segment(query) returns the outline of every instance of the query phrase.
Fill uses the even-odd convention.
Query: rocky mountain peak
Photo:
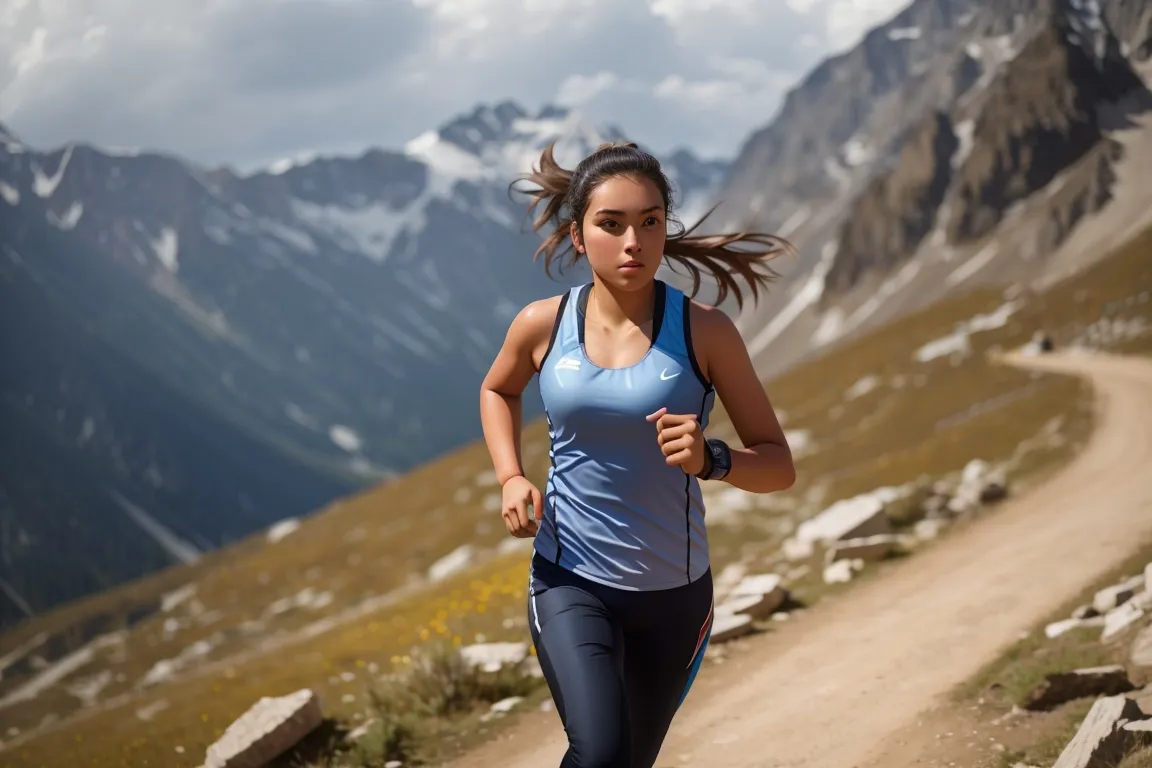
[[[1104,138],[1099,111],[1132,91],[1144,90],[1144,84],[1120,50],[1117,39],[1088,0],[1055,0],[1038,28],[988,86],[979,113],[972,119],[971,150],[957,172],[957,191],[947,227],[950,242],[963,242],[985,235],[1001,221],[1009,206],[1042,188]]]

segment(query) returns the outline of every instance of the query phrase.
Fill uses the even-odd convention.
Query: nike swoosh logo
[[[668,380],[680,375],[680,373],[678,372],[671,375],[664,375],[667,373],[667,369],[663,369],[660,375],[660,380]]]

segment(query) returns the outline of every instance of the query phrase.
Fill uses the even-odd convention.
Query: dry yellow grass
[[[19,704],[0,708],[4,728],[28,732],[54,716],[60,721],[27,740],[0,732],[10,748],[0,752],[0,766],[196,766],[206,747],[229,722],[260,697],[311,685],[321,696],[328,714],[352,720],[366,710],[365,690],[420,643],[440,636],[459,641],[525,639],[526,553],[499,554],[495,548],[507,538],[492,503],[497,498],[485,449],[479,442],[462,448],[384,487],[329,505],[275,545],[257,536],[201,560],[71,605],[22,625],[0,639],[0,657],[42,633],[50,639],[31,654],[52,661],[134,618],[122,644],[103,647],[63,681]],[[817,450],[798,461],[799,481],[791,492],[754,500],[749,509],[711,528],[717,569],[740,555],[768,556],[792,524],[838,498],[959,470],[972,458],[1000,461],[1054,423],[1063,442],[1040,442],[1023,466],[1036,472],[1067,456],[1090,427],[1087,393],[1077,381],[991,366],[984,353],[1025,342],[1037,326],[1049,329],[1064,346],[1101,318],[1152,317],[1146,286],[1152,286],[1152,231],[1081,276],[1043,296],[1023,296],[1005,326],[971,335],[969,354],[917,363],[913,352],[978,314],[995,312],[1007,302],[1001,290],[987,288],[939,304],[821,356],[767,384],[789,430],[803,430]],[[431,586],[418,581],[432,563],[467,542],[488,555],[475,568]],[[141,691],[139,682],[157,662],[177,657],[200,641],[205,654],[171,681]],[[540,422],[525,430],[529,474],[542,483],[547,461],[546,433]],[[66,686],[99,673],[111,675],[94,708],[84,709]],[[31,680],[37,670],[26,660],[8,670],[0,682],[0,700]],[[195,595],[167,613],[158,610],[162,595],[186,584],[196,584]],[[1122,342],[1128,352],[1152,349],[1148,334]],[[877,385],[855,400],[845,394],[867,376]],[[343,615],[350,619],[323,632],[319,622]],[[146,722],[136,713],[165,700]],[[727,428],[722,412],[714,422],[721,433]]]

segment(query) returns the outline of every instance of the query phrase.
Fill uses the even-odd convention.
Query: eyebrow
[[[613,209],[601,209],[596,211],[597,215],[603,214],[620,215],[625,215],[624,211]],[[654,205],[639,212],[643,214],[663,209],[661,205]]]

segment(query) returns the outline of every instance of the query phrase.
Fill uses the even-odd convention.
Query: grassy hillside
[[[310,685],[320,694],[327,713],[352,720],[369,710],[368,690],[393,669],[402,668],[415,645],[440,637],[461,645],[478,640],[525,639],[526,548],[510,547],[496,510],[499,497],[483,445],[473,443],[382,488],[330,505],[276,542],[257,536],[206,558],[28,621],[0,638],[1,766],[199,766],[207,745],[256,699]],[[779,543],[798,523],[840,498],[957,471],[974,457],[994,462],[1017,457],[1015,480],[1055,465],[1073,450],[1091,428],[1088,391],[1076,380],[997,367],[985,361],[989,349],[1021,345],[1041,326],[1052,333],[1059,347],[1079,342],[1142,353],[1151,351],[1152,230],[1086,272],[1040,296],[985,289],[931,307],[814,360],[766,385],[798,450],[798,483],[789,493],[755,498],[727,488],[708,488],[716,570],[737,559],[772,563]],[[544,425],[534,422],[525,433],[529,473],[542,482],[548,457]],[[429,567],[453,551],[472,567],[434,582]],[[922,362],[916,352],[935,348],[957,351]],[[1135,325],[1140,318],[1146,330],[1127,339],[1115,332]],[[792,584],[803,600],[809,587],[802,581]],[[720,412],[716,432],[729,429]]]

